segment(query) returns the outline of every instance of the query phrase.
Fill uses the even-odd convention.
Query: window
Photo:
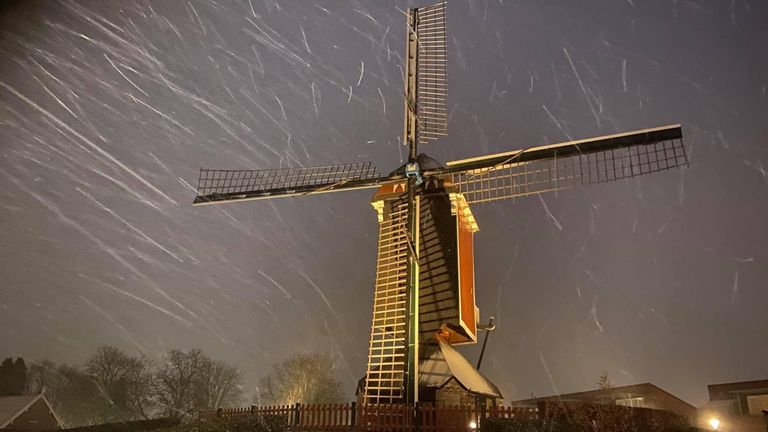
[[[762,410],[768,410],[768,394],[763,395],[748,395],[747,398],[748,409],[750,415],[762,415]]]
[[[615,401],[616,405],[624,406],[641,408],[645,406],[643,397],[630,397],[632,398],[618,399]]]

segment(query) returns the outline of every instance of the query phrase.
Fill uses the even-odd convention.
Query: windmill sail
[[[303,195],[344,190],[376,187],[386,180],[370,162],[314,167],[258,170],[218,170],[202,168],[200,171],[197,190],[198,194],[194,201],[194,205]]]
[[[419,144],[424,144],[447,134],[447,49],[446,26],[446,3],[442,2],[433,5],[416,9],[416,24],[415,29],[417,44],[417,81],[416,102],[419,136]]]
[[[365,404],[399,403],[403,401],[405,386],[407,319],[406,313],[407,297],[408,238],[406,231],[408,204],[400,185],[382,186],[388,193],[400,186],[400,191],[393,197],[375,199],[373,204],[379,213],[379,235],[374,296],[374,306],[369,347],[369,354],[363,394]]]
[[[668,126],[588,139],[580,140],[463,160],[448,163],[449,177],[470,204],[512,198],[566,188],[581,184],[594,184],[638,176],[688,165],[680,125]]]

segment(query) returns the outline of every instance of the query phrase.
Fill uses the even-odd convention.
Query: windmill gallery
[[[680,124],[480,156],[441,164],[417,150],[447,134],[446,83],[447,56],[446,3],[407,10],[403,142],[409,146],[408,162],[384,176],[369,162],[305,168],[249,170],[201,169],[194,206],[300,196],[361,189],[376,189],[371,202],[378,219],[379,231],[373,309],[367,366],[359,388],[362,405],[390,405],[437,401],[440,386],[454,378],[484,406],[502,397],[497,387],[476,370],[453,346],[476,343],[481,326],[479,310],[475,304],[473,236],[479,230],[472,206],[573,187],[629,178],[688,165]]]

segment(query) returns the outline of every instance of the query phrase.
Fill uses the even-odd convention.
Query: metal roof
[[[35,395],[11,396],[6,396],[0,397],[0,429],[4,429],[14,421],[37,401],[41,399],[51,414],[55,419],[61,428],[61,421],[55,413],[50,405],[42,393]]]
[[[0,429],[4,428],[14,420],[29,407],[43,395],[39,394],[37,395],[15,396],[8,396],[0,397]]]
[[[429,387],[439,388],[448,383],[454,377],[458,383],[469,392],[499,398],[503,397],[500,390],[463,357],[456,349],[446,342],[438,340],[433,340],[423,346],[429,353],[420,365],[420,384]]]

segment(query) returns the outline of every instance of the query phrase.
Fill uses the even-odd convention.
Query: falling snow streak
[[[168,310],[155,304],[148,300],[131,293],[99,280],[87,277],[79,273],[78,276],[96,284],[94,285],[103,289],[107,289],[113,292],[129,298],[145,305],[186,325],[191,326],[191,322]]]
[[[601,127],[600,119],[592,103],[592,99],[588,93],[580,76],[573,62],[567,49],[563,47],[563,51],[576,78],[580,88],[586,100],[590,110],[593,116],[598,127]]]
[[[625,58],[622,63],[622,79],[623,91],[627,93],[627,61]]]
[[[86,298],[82,296],[77,296],[82,300],[90,307],[97,311],[103,317],[121,331],[126,339],[138,349],[142,354],[147,354],[147,349],[142,345],[138,341],[125,327],[118,322],[107,312]]]
[[[539,199],[545,212],[547,216],[552,222],[560,232],[563,228],[558,219],[552,214],[543,198],[541,194],[538,194]]]
[[[563,134],[567,137],[569,141],[572,141],[573,139],[569,133],[563,128],[560,122],[554,116],[546,106],[547,105],[542,105],[542,109],[545,111],[548,116]]]
[[[279,105],[281,114],[284,121],[287,121],[287,118],[284,107],[281,101],[277,96],[271,88],[270,91],[278,104]]]
[[[383,93],[382,92],[380,88],[378,88],[378,92],[381,99],[382,105],[383,113],[386,114],[386,104]]]
[[[269,281],[277,288],[282,292],[287,299],[291,299],[292,297],[290,293],[286,290],[270,276],[258,269],[258,273]]]
[[[594,297],[592,305],[590,311],[590,315],[592,319],[593,322],[600,333],[604,333],[604,329],[600,322],[598,318],[597,307],[597,297]]]
[[[362,82],[365,69],[365,65],[364,61],[361,61],[359,77],[357,82],[356,86],[360,86]]]
[[[105,52],[104,56],[110,64],[120,75],[122,77],[130,84],[136,89],[146,96],[150,96],[148,94],[131,80],[115,65],[106,53]]]
[[[305,48],[308,53],[312,53],[311,52],[307,39],[303,26],[300,25],[300,28]]]
[[[117,214],[111,209],[110,209],[83,190],[78,187],[76,190],[85,196],[103,210],[118,220],[133,231],[140,235],[140,237],[175,259],[180,262],[184,261],[175,254],[144,233],[142,231],[131,224]]]
[[[1,86],[26,103],[60,127],[76,137],[92,149],[135,178],[147,187],[173,204],[178,204],[176,201],[154,186],[133,170],[118,160],[113,156],[102,148],[72,128],[66,123],[62,121],[39,105],[18,92],[13,88],[0,80],[0,86]]]
[[[311,87],[312,99],[315,115],[319,117],[319,110],[321,102],[321,96],[319,90],[314,82],[312,82]]]

